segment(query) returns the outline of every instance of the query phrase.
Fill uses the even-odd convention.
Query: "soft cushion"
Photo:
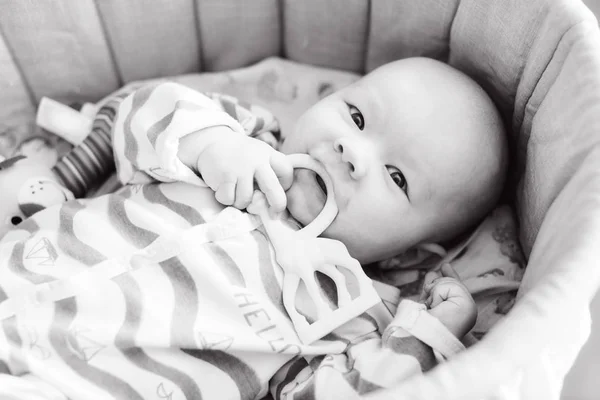
[[[536,0],[526,1],[468,0],[443,1],[380,0],[370,2],[368,10],[361,0],[345,0],[343,9],[332,1],[254,0],[251,7],[244,7],[245,0],[179,0],[152,7],[141,1],[122,2],[117,0],[61,2],[42,0],[1,2],[0,11],[0,141],[14,146],[14,138],[31,132],[35,107],[44,94],[63,102],[97,100],[130,80],[249,65],[270,54],[308,63],[342,68],[361,73],[400,57],[423,55],[445,60],[474,77],[485,87],[499,106],[509,132],[512,154],[509,192],[516,203],[521,241],[529,261],[517,302],[509,314],[476,347],[422,377],[406,382],[399,389],[404,397],[460,399],[481,398],[487,394],[514,393],[526,398],[552,398],[560,389],[560,383],[590,330],[588,303],[600,284],[600,245],[600,147],[597,143],[600,130],[600,34],[596,20],[580,0]]]

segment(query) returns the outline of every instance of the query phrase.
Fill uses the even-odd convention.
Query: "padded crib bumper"
[[[578,0],[534,0],[518,2],[487,0],[418,0],[337,1],[309,0],[188,0],[151,2],[39,0],[1,2],[0,14],[0,139],[11,145],[12,132],[32,129],[36,105],[44,95],[62,102],[95,101],[128,82],[148,78],[241,67],[275,54],[301,62],[364,73],[395,59],[413,56],[426,56],[443,60],[473,76],[488,92],[499,107],[508,130],[512,153],[509,187],[514,191],[522,244],[530,259],[516,305],[508,316],[476,346],[426,375],[403,383],[398,390],[413,399],[470,399],[506,392],[507,398],[557,398],[561,381],[589,333],[588,303],[599,285],[600,231],[600,35],[594,15]],[[393,398],[396,389],[374,393],[372,398]],[[540,396],[540,387],[549,391]]]

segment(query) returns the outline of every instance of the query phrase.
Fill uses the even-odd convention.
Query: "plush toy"
[[[19,155],[0,162],[0,186],[2,190],[0,195],[0,238],[10,229],[37,212],[52,205],[64,202],[74,198],[73,193],[62,185],[55,173],[48,167],[27,157]]]
[[[78,144],[51,168],[32,158],[20,155],[7,159],[0,158],[0,231],[0,237],[32,215],[45,208],[75,198],[83,197],[93,188],[106,180],[115,169],[111,143],[109,116],[115,114],[118,101],[114,98],[100,108],[88,125],[80,124],[73,128],[73,121],[84,117],[70,114],[64,105],[61,110],[54,102],[51,107],[41,105],[38,111],[38,125],[64,137],[65,132],[69,132],[71,139],[78,135]],[[79,113],[71,108],[71,113]]]

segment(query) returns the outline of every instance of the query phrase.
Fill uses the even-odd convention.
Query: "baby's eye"
[[[358,108],[351,104],[347,103],[349,109],[350,115],[352,119],[359,129],[362,130],[364,129],[364,118],[362,114]]]
[[[397,186],[406,193],[408,192],[408,184],[406,179],[403,173],[395,167],[391,166],[387,166],[388,171],[392,179]]]

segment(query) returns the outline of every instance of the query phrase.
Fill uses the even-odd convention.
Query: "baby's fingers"
[[[273,211],[280,212],[286,208],[287,201],[285,192],[276,175],[272,168],[268,164],[259,167],[256,171],[255,179],[260,189],[265,195],[269,204]]]
[[[452,297],[452,287],[455,283],[453,281],[439,280],[432,284],[432,285],[427,292],[428,296],[425,304],[430,308],[435,308],[436,306]]]
[[[241,210],[247,208],[251,201],[254,191],[254,177],[250,174],[251,175],[238,179],[236,188],[235,193],[235,200],[233,206]]]
[[[275,173],[284,191],[290,188],[293,182],[293,167],[291,163],[285,154],[275,151],[270,158],[270,163],[271,167]]]
[[[442,276],[447,277],[453,278],[459,281],[461,280],[459,275],[449,263],[444,263],[441,267],[441,272]]]
[[[421,297],[423,298],[427,296],[436,283],[438,283],[444,278],[449,278],[442,281],[446,281],[452,279],[460,282],[460,278],[459,276],[449,263],[446,263],[441,266],[440,271],[430,271],[425,275],[423,285],[423,293]]]
[[[215,199],[220,203],[226,206],[233,205],[235,197],[236,186],[236,182],[225,182],[221,183],[215,191]]]
[[[462,289],[462,284],[457,280],[453,278],[447,277],[443,277],[439,276],[428,283],[424,283],[423,290],[421,296],[421,300],[422,300],[428,297],[442,297],[442,300],[446,300],[450,297],[457,295],[457,290]]]
[[[431,271],[427,272],[424,278],[424,283],[423,281],[424,287],[425,287],[429,286],[431,283],[437,279],[442,277],[442,275],[438,272],[434,271]]]
[[[423,291],[427,293],[429,293],[435,282],[441,278],[442,278],[442,276],[439,272],[433,271],[428,271],[424,278],[423,285]]]
[[[429,271],[425,276],[423,281],[423,285],[422,292],[420,298],[421,302],[422,301],[428,297],[433,286],[433,283],[436,279],[441,278],[441,274],[435,271]]]

